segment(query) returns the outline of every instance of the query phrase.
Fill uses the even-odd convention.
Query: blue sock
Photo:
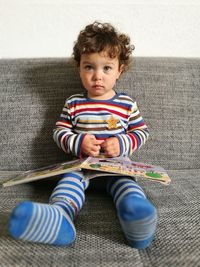
[[[157,213],[156,209],[150,202],[146,197],[141,187],[134,181],[131,178],[125,177],[123,178],[115,178],[111,180],[108,185],[108,191],[113,196],[114,202],[116,206],[119,219],[122,229],[125,235],[130,246],[139,249],[144,249],[148,247],[153,239],[156,230],[157,218]]]
[[[73,220],[83,205],[85,198],[84,191],[88,185],[88,183],[82,181],[82,176],[78,173],[69,173],[64,175],[53,192],[50,198],[50,204],[44,204],[34,203],[30,201],[26,201],[18,204],[11,215],[8,228],[11,235],[15,238],[29,241],[62,246],[69,246],[75,241],[76,235],[76,231],[73,222]]]

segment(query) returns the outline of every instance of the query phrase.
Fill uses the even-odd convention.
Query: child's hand
[[[92,156],[94,157],[99,155],[101,147],[100,145],[105,141],[101,140],[97,140],[95,136],[90,134],[87,134],[84,138],[81,146],[81,150],[84,155],[88,156]]]
[[[107,156],[112,157],[116,157],[120,155],[120,145],[117,137],[111,137],[107,139],[101,144],[101,146]]]

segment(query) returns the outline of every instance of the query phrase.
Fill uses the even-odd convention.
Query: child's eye
[[[86,65],[85,64],[84,69],[88,71],[92,69],[92,66],[90,65]]]
[[[109,66],[105,66],[104,69],[104,71],[108,72],[109,71],[113,69]]]

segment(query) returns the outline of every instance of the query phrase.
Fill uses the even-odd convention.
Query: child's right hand
[[[81,150],[82,154],[88,156],[92,156],[94,157],[99,155],[100,153],[101,146],[100,145],[105,141],[103,140],[97,140],[95,136],[90,134],[87,134],[84,138],[82,143],[81,146]]]

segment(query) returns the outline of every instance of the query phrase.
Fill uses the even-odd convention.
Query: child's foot
[[[147,199],[136,196],[130,195],[126,195],[120,202],[118,208],[118,215],[122,228],[129,243],[131,247],[139,249],[145,249],[150,245],[153,238],[156,230],[157,218],[157,213],[156,209]]]
[[[9,230],[11,234],[14,238],[26,240],[28,241],[44,243],[63,246],[68,246],[72,244],[75,240],[76,236],[76,232],[72,221],[68,214],[64,210],[58,206],[45,204],[33,203],[29,201],[25,201],[17,205],[12,214],[9,223]]]

